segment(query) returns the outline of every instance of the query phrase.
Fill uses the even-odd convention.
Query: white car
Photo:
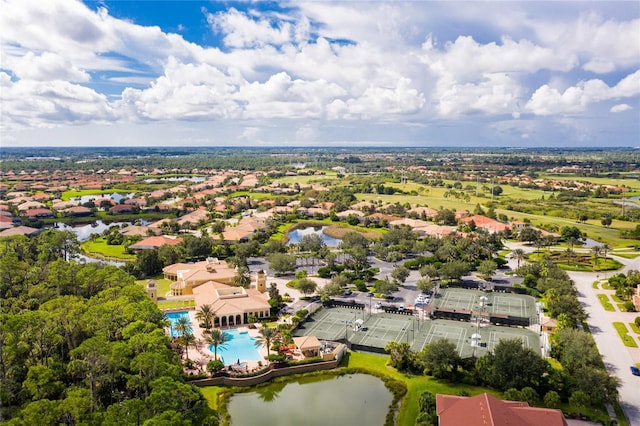
[[[377,302],[374,306],[375,309],[380,309],[382,308],[382,304],[379,302]]]

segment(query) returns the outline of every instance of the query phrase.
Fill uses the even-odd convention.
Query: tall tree
[[[523,260],[524,262],[525,257],[525,253],[523,249],[521,248],[517,248],[511,252],[511,257],[516,260],[517,264],[517,268],[520,268],[520,265]]]
[[[425,374],[430,374],[439,379],[450,378],[455,376],[460,360],[455,344],[445,339],[440,339],[425,346],[416,356],[417,360],[423,364],[425,370]]]
[[[231,340],[231,336],[227,333],[221,330],[216,328],[217,329],[213,329],[205,339],[207,344],[213,345],[214,349],[214,359],[217,360],[217,353],[219,348],[223,348]]]
[[[259,331],[260,335],[254,343],[256,347],[265,346],[267,350],[267,356],[269,356],[271,344],[277,336],[277,329],[266,326],[264,326]]]
[[[204,329],[208,332],[210,332],[214,325],[215,321],[216,315],[215,311],[210,304],[202,304],[198,310],[195,315],[195,318],[204,325]]]
[[[192,327],[189,317],[185,316],[181,316],[176,322],[174,326],[177,334],[179,335],[178,340],[184,345],[185,355],[186,359],[189,360],[188,351],[189,347],[195,342],[195,338]]]

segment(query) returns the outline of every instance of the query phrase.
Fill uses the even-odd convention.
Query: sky
[[[24,146],[251,146],[590,147],[640,146],[640,1],[354,1],[320,1],[286,2],[248,1],[0,0],[0,148]]]

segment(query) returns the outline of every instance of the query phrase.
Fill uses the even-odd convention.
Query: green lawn
[[[608,271],[612,271],[620,269],[623,265],[614,259],[610,258],[599,258],[597,265],[593,256],[589,254],[574,252],[570,254],[563,250],[548,250],[540,252],[534,252],[528,255],[528,260],[537,261],[548,255],[557,266],[564,270],[589,272]]]
[[[636,333],[636,334],[640,334],[640,326],[639,326],[632,322],[633,323],[629,323],[629,325],[632,331]]]
[[[90,240],[83,243],[81,246],[84,252],[90,255],[98,256],[102,256],[110,260],[112,259],[124,261],[130,261],[135,260],[136,256],[131,254],[126,253],[123,245],[108,245],[104,237],[100,237],[93,241]]]
[[[164,297],[170,291],[170,287],[171,281],[163,278],[163,274],[159,274],[159,275],[145,279],[140,280],[136,280],[136,284],[137,283],[143,286],[146,286],[148,280],[151,279],[155,280],[157,284],[157,291],[158,297]]]
[[[614,322],[613,325],[626,347],[630,347],[637,348],[638,345],[633,336],[628,335],[628,330],[625,324],[621,322]]]
[[[598,294],[597,296],[605,311],[615,311],[615,309],[613,305],[610,301],[608,295],[604,294]]]

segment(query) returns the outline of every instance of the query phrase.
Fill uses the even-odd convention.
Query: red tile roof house
[[[184,240],[179,237],[170,236],[166,236],[153,236],[140,241],[128,247],[135,251],[149,249],[156,249],[162,246],[167,245],[172,245],[172,246],[180,244]]]
[[[54,215],[52,211],[48,209],[44,208],[33,208],[35,209],[30,209],[22,213],[25,216],[33,218],[33,217],[42,218],[47,217],[51,217]]]
[[[129,205],[123,204],[119,204],[109,208],[109,213],[114,214],[124,213],[128,213],[132,212],[133,208],[134,207]]]
[[[474,215],[474,216],[463,218],[462,221],[468,225],[472,220],[475,223],[476,227],[485,228],[488,232],[492,233],[505,231],[510,228],[510,226],[494,219],[492,219],[482,215]]]
[[[531,407],[526,402],[506,401],[495,398],[485,393],[470,397],[466,397],[436,394],[436,410],[438,417],[438,426],[444,426],[557,426],[569,426],[561,410]]]

